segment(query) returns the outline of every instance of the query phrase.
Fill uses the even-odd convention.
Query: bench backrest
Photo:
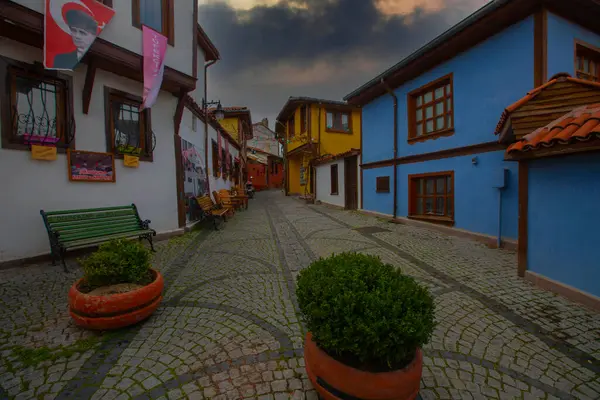
[[[85,209],[56,211],[46,212],[42,210],[40,212],[44,220],[47,230],[58,234],[60,242],[67,242],[76,240],[87,239],[134,231],[142,229],[142,225],[135,204],[125,206]]]
[[[222,202],[218,192],[217,191],[213,191],[212,193],[216,204],[220,205]]]
[[[213,208],[214,204],[209,196],[199,196],[195,198],[198,204],[203,211],[208,212]]]

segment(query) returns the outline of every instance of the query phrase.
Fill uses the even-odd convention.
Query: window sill
[[[377,193],[389,194],[390,192],[390,190],[376,190],[376,194]]]
[[[334,193],[330,193],[330,195],[336,195],[336,196],[340,194],[337,192],[332,192]]]
[[[3,142],[1,146],[1,148],[12,150],[18,150],[31,152],[31,150],[30,145],[25,144],[21,143],[9,142]],[[57,153],[60,154],[66,154],[67,150],[70,147],[64,147],[64,144],[61,148],[61,146],[56,146],[57,148]],[[31,144],[35,144],[37,143],[33,143]]]
[[[450,226],[454,226],[455,222],[453,218],[449,217],[434,216],[420,215],[409,215],[408,218],[411,219],[423,221],[442,225]]]
[[[407,144],[412,144],[429,140],[434,140],[440,137],[443,137],[452,136],[455,132],[454,128],[450,128],[452,129],[447,129],[429,134],[413,137],[409,137],[407,141],[409,143]]]
[[[331,133],[351,134],[350,135],[352,134],[352,131],[338,130],[336,129],[326,128],[326,132]]]

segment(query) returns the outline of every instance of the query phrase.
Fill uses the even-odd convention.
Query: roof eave
[[[380,95],[385,93],[385,89],[381,85],[381,79],[388,81],[392,78],[395,78],[417,61],[420,61],[426,55],[431,55],[446,45],[447,46],[449,41],[454,40],[465,34],[465,31],[480,24],[487,25],[485,19],[495,13],[502,8],[508,5],[512,8],[518,9],[522,7],[521,11],[533,9],[541,4],[544,0],[496,0],[490,2],[413,53],[344,97],[344,100],[352,104],[361,105]],[[507,19],[511,20],[514,19],[519,20],[530,14],[526,12],[523,17],[522,13],[507,12]],[[493,28],[495,32],[499,31],[504,24],[497,22],[497,27]],[[390,85],[394,88],[399,86],[402,81]],[[439,64],[439,62],[431,62],[434,66]],[[484,39],[490,35],[484,35]],[[472,45],[466,47],[469,49]]]
[[[220,60],[220,54],[218,50],[214,44],[200,25],[201,24],[197,24],[197,30],[196,30],[198,46],[199,46],[203,49],[205,57],[205,61],[216,61]]]

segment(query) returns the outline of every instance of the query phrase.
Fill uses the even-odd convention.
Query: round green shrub
[[[88,291],[98,287],[124,283],[147,284],[152,278],[150,271],[150,251],[138,241],[122,239],[111,241],[103,244],[90,256],[80,261],[84,272],[84,287]]]
[[[422,287],[411,277],[404,275],[392,265],[383,263],[378,257],[354,253],[343,253],[316,261],[300,272],[297,284],[297,296],[299,305],[308,330],[312,333],[313,339],[320,348],[339,361],[359,369],[376,372],[401,369],[408,365],[414,358],[416,350],[430,340],[435,325],[433,299],[427,288]]]

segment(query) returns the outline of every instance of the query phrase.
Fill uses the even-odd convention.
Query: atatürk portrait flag
[[[89,49],[97,37],[113,17],[115,13],[113,9],[93,0],[46,0],[45,9],[44,52],[44,65],[46,69],[73,70]]]

